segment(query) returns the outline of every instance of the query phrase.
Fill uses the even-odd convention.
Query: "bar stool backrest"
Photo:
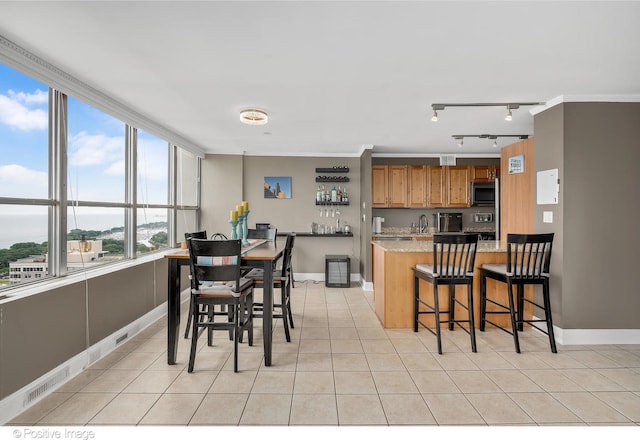
[[[549,277],[549,270],[554,233],[546,233],[544,234],[507,234],[507,275],[517,279],[539,279],[545,277]]]
[[[441,279],[445,278],[452,279],[461,278],[466,278],[473,275],[478,238],[478,234],[436,234],[433,238],[433,243],[434,273]]]

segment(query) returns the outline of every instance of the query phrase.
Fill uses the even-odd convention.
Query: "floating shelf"
[[[316,173],[348,173],[350,168],[346,167],[339,167],[335,168],[331,167],[333,168],[317,168],[315,169]]]
[[[323,177],[319,176],[315,178],[316,183],[317,182],[348,182],[350,181],[349,177],[335,176],[337,177]]]
[[[350,204],[350,202],[349,201],[345,202],[332,202],[316,201],[316,206],[324,206],[341,205],[346,206]]]

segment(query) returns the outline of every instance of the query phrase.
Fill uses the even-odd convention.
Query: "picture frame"
[[[264,176],[264,198],[273,199],[292,199],[292,187],[291,176]]]
[[[524,155],[517,155],[519,156],[514,156],[509,158],[508,161],[508,174],[513,174],[524,173]]]

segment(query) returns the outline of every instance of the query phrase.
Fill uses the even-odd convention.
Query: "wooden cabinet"
[[[470,207],[470,194],[471,168],[467,166],[430,166],[424,165],[413,166],[401,165],[373,165],[372,170],[372,208],[433,208],[450,207],[455,208]]]
[[[427,172],[428,181],[427,185],[428,191],[428,207],[436,208],[443,207],[461,208],[470,207],[470,170],[468,166],[429,166]]]
[[[499,165],[475,165],[471,167],[471,182],[490,182],[495,181],[496,177],[499,177],[500,167]]]
[[[408,166],[408,179],[409,185],[408,204],[408,208],[420,208],[427,207],[427,170],[428,168],[425,164],[420,166]]]
[[[447,207],[465,208],[470,206],[470,170],[468,166],[448,166],[446,171],[447,195]]]
[[[376,165],[372,167],[372,208],[406,208],[408,205],[408,165]]]

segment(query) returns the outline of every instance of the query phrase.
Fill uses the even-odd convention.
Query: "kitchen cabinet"
[[[409,185],[408,204],[408,208],[420,208],[427,207],[427,165],[422,165],[420,166],[408,166],[408,179]]]
[[[496,177],[499,177],[500,167],[499,165],[475,165],[471,167],[471,182],[491,182],[495,181]]]
[[[406,208],[408,205],[408,165],[374,165],[372,168],[372,208]]]
[[[454,208],[465,208],[470,207],[470,166],[427,166],[427,183],[428,193],[427,206],[433,208],[447,207]]]

